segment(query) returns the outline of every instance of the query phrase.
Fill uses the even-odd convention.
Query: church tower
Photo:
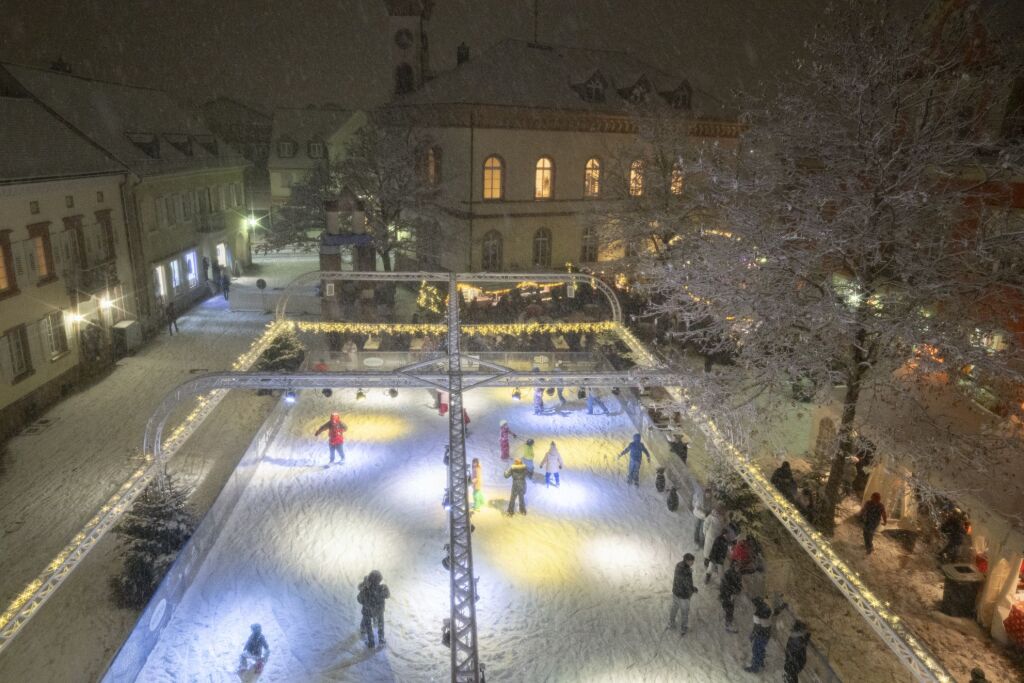
[[[399,95],[414,91],[432,77],[429,65],[429,49],[426,28],[433,6],[433,0],[384,0],[390,18],[389,25],[390,32],[389,39],[392,58],[393,84],[393,92]]]

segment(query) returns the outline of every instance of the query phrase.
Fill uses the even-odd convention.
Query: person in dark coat
[[[618,457],[629,454],[630,459],[627,477],[627,482],[639,487],[639,473],[643,455],[646,455],[649,465],[651,461],[651,454],[642,442],[640,433],[635,433],[632,440],[621,452]]]
[[[173,300],[167,304],[166,309],[165,309],[169,335],[173,337],[173,333],[179,331],[177,323],[178,315]]]
[[[791,467],[788,461],[784,461],[773,473],[770,480],[772,484],[788,501],[792,502],[796,500],[797,484],[792,473]]]
[[[512,478],[512,485],[507,513],[510,516],[514,515],[516,502],[518,500],[520,513],[526,515],[525,499],[528,471],[521,459],[516,458],[513,463],[504,473],[504,478]]]
[[[215,290],[219,292],[222,283],[221,276],[221,267],[219,263],[215,260],[212,265],[212,276],[211,281]]]
[[[870,555],[873,551],[873,537],[879,526],[887,523],[887,516],[885,507],[881,500],[880,493],[875,492],[867,503],[865,503],[860,512],[860,515],[863,526],[863,535],[866,553]]]
[[[940,528],[940,530],[946,537],[946,543],[938,555],[939,562],[955,562],[959,553],[959,549],[963,542],[966,535],[966,529],[964,517],[959,510],[955,510],[949,514]]]
[[[367,646],[371,648],[375,647],[374,634],[374,626],[376,626],[377,643],[383,647],[386,643],[384,636],[384,617],[385,601],[391,597],[388,587],[382,583],[382,575],[378,570],[372,570],[359,585],[358,590],[357,601],[362,607],[362,619],[360,627],[367,641]]]
[[[723,608],[725,619],[725,625],[726,631],[733,633],[738,632],[733,622],[734,616],[735,598],[742,592],[742,578],[734,562],[729,567],[723,576],[719,589],[719,601]]]
[[[262,632],[261,625],[257,623],[251,625],[251,633],[244,646],[239,665],[239,671],[247,671],[250,667],[254,665],[257,673],[261,672],[269,656],[270,649],[266,639]]]
[[[229,298],[230,280],[230,276],[226,268],[222,271],[221,278],[221,288],[223,296],[226,302]]]
[[[722,571],[730,549],[735,538],[735,530],[731,525],[727,525],[715,538],[708,556],[705,560],[706,573],[705,576],[705,584],[710,582],[712,575],[718,576]]]
[[[806,652],[811,637],[806,625],[803,621],[797,620],[794,623],[785,647],[784,676],[784,683],[799,683],[799,674],[803,669],[806,663]]]
[[[688,630],[688,621],[690,609],[690,598],[698,592],[693,582],[692,569],[695,559],[694,555],[687,553],[681,562],[676,565],[674,574],[672,594],[673,594],[669,618],[669,628],[674,629],[676,625],[676,617],[681,611],[681,635],[685,635]]]
[[[754,598],[752,602],[754,606],[753,626],[750,637],[752,648],[752,663],[747,667],[743,667],[746,672],[753,673],[760,672],[764,667],[767,646],[770,640],[773,617],[787,607],[784,602],[774,609],[761,598]]]

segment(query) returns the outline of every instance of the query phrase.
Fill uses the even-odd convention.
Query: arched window
[[[637,197],[643,196],[644,192],[644,185],[645,165],[643,160],[637,159],[632,162],[630,166],[629,181],[629,192],[630,196]]]
[[[549,229],[545,228],[540,228],[535,233],[533,240],[533,266],[550,267],[551,263],[551,233]]]
[[[415,88],[415,79],[412,67],[407,63],[400,63],[395,70],[395,94],[403,94],[412,92]]]
[[[431,146],[426,149],[424,164],[425,178],[426,183],[431,186],[435,186],[441,183],[441,149],[437,146]]]
[[[486,158],[483,170],[483,199],[488,200],[499,200],[503,199],[504,193],[504,164],[502,159],[498,155],[493,155]]]
[[[586,163],[585,168],[584,196],[591,198],[600,196],[601,168],[601,162],[597,157],[589,159]]]
[[[499,232],[492,230],[484,235],[482,245],[482,269],[486,271],[493,271],[501,269],[502,261],[502,237]]]
[[[684,191],[685,181],[681,164],[677,161],[672,167],[670,179],[670,192],[674,195],[682,195]]]
[[[549,157],[540,157],[536,163],[535,182],[535,199],[550,199],[553,195],[554,171],[554,165],[553,160]]]
[[[580,261],[583,263],[592,263],[598,261],[598,242],[596,229],[592,226],[586,226],[583,231],[581,242],[581,252]]]

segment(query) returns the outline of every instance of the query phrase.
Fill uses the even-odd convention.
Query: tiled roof
[[[179,106],[164,91],[95,80],[38,68],[2,64],[3,68],[27,91],[69,124],[139,175],[153,175],[205,168],[246,165],[245,160],[227,145],[216,139],[196,115]]]
[[[729,115],[720,101],[687,81],[686,76],[669,74],[625,52],[538,45],[509,38],[500,42],[482,54],[427,82],[417,92],[394,98],[393,105],[449,104],[475,104],[585,111],[614,114],[629,114],[635,109],[628,99],[632,89],[645,82],[651,85],[647,100],[651,106],[669,108],[668,96],[681,87],[691,89],[690,116],[717,118]],[[592,79],[605,84],[603,101],[588,100],[585,96],[587,82]]]
[[[0,182],[28,181],[125,172],[125,168],[54,117],[30,98],[0,97]]]

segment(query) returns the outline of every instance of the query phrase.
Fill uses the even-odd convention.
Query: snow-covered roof
[[[483,53],[427,82],[417,92],[395,98],[395,105],[474,104],[584,111],[622,115],[635,112],[630,97],[636,87],[647,87],[647,105],[671,109],[674,94],[688,92],[690,107],[680,107],[690,116],[713,118],[728,116],[723,103],[709,93],[695,86],[685,75],[668,73],[626,52],[556,46],[541,45],[507,38]],[[603,96],[588,96],[588,83],[598,86]]]
[[[35,101],[28,98],[0,96],[0,182],[32,181],[46,179],[121,173],[127,169],[110,158],[94,145],[55,118]]]
[[[285,108],[273,110],[272,147],[270,157],[274,161],[287,159],[286,163],[307,158],[307,144],[312,141],[326,142],[336,132],[353,116],[353,110],[326,107],[320,108],[312,107],[304,108]],[[282,140],[289,140],[297,144],[295,157],[280,157],[277,143]]]
[[[95,80],[51,70],[2,63],[1,68],[34,97],[83,135],[87,137],[137,174],[147,176],[202,168],[246,165],[246,161],[231,148],[215,137],[203,124],[197,115],[177,105],[165,92],[154,89]]]

